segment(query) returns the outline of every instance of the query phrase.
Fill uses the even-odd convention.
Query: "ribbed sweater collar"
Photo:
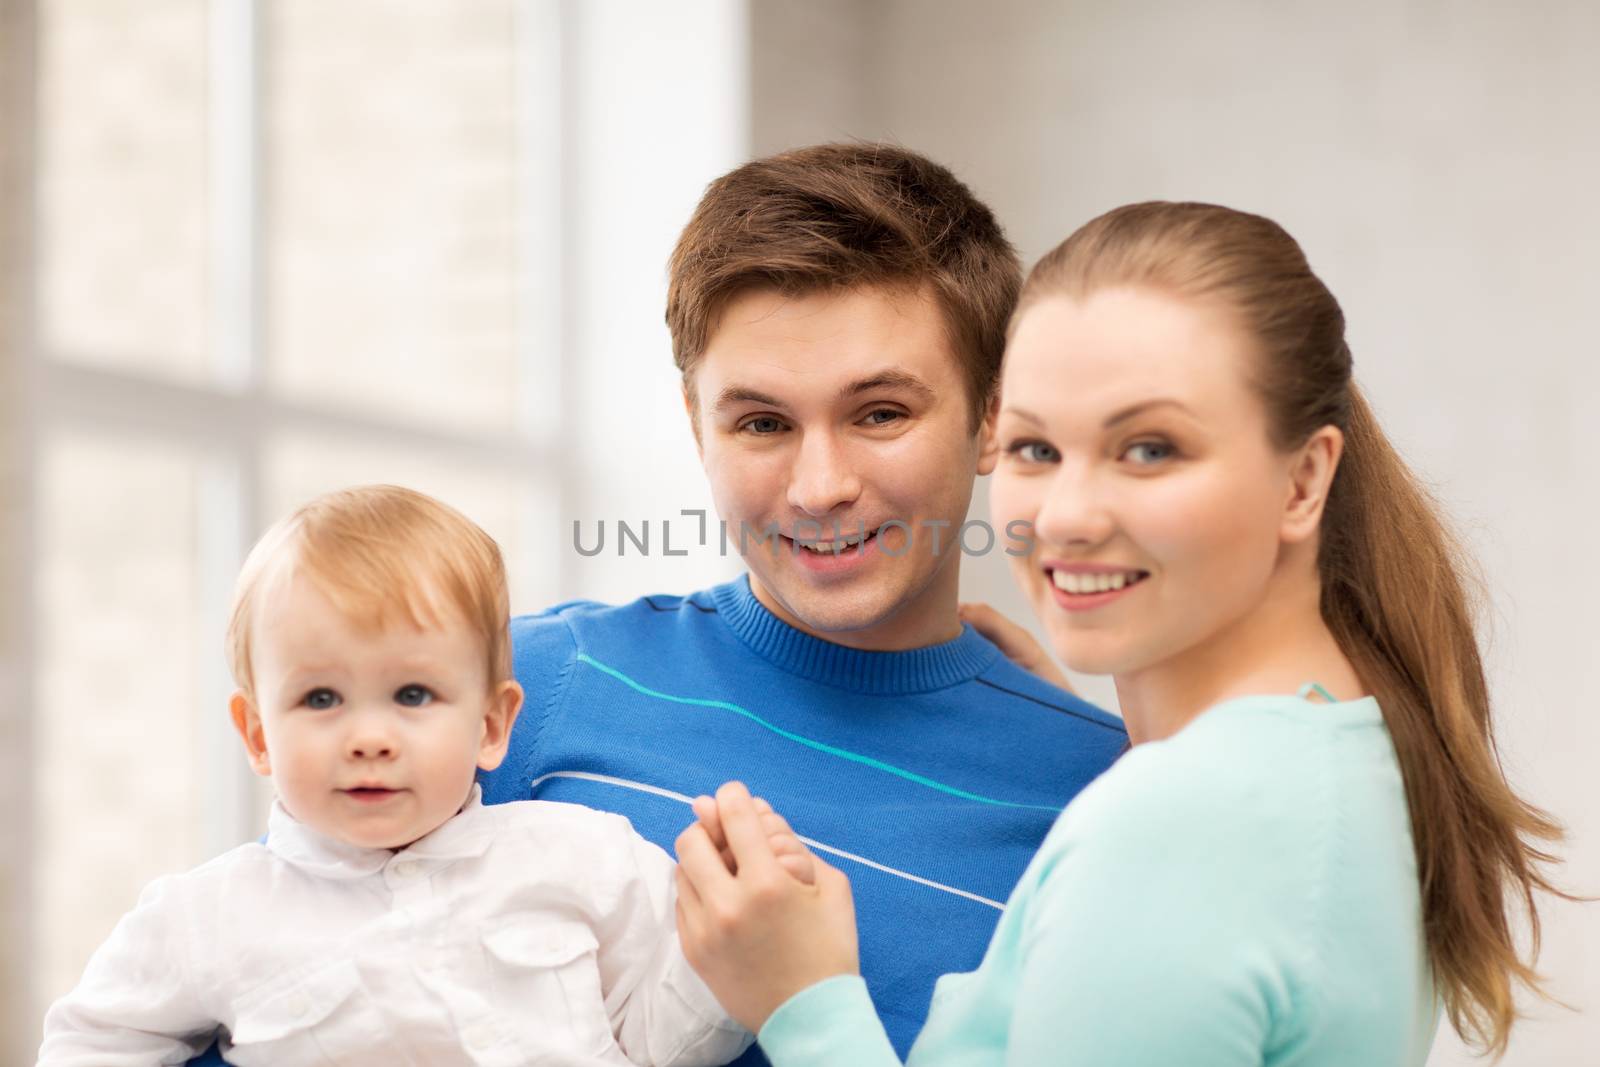
[[[839,645],[805,634],[777,618],[752,594],[747,574],[735,580],[708,590],[721,618],[748,647],[784,671],[817,683],[868,694],[916,693],[936,690],[969,680],[988,668],[1000,654],[996,646],[965,624],[959,637],[940,644],[899,652],[864,651]]]

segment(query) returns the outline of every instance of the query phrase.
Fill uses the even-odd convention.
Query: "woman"
[[[1426,495],[1387,442],[1353,380],[1341,310],[1290,236],[1269,220],[1209,205],[1152,203],[1120,208],[1087,224],[1033,268],[1011,328],[998,428],[1004,456],[991,490],[996,525],[1030,519],[1036,543],[1012,564],[1058,656],[1074,670],[1113,674],[1134,749],[1067,807],[1014,892],[979,970],[941,979],[911,1063],[1421,1065],[1441,1007],[1461,1033],[1502,1052],[1513,1019],[1512,988],[1538,980],[1514,944],[1508,912],[1550,885],[1539,868],[1560,827],[1516,796],[1499,771],[1462,559]],[[754,1030],[775,1065],[896,1063],[856,971],[848,882],[817,860],[814,885],[784,875],[743,787],[728,785],[680,840],[680,927],[689,956],[731,1013]]]

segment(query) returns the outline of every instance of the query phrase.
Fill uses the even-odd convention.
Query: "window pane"
[[[513,14],[510,0],[449,4],[431,2],[280,0],[260,7],[263,33],[266,338],[273,386],[299,397],[468,428],[507,429],[515,418],[515,212],[516,140]]]
[[[556,599],[557,577],[555,483],[542,475],[531,481],[511,471],[494,471],[477,464],[447,460],[420,449],[410,450],[333,436],[286,434],[273,442],[267,453],[264,488],[265,522],[273,521],[320,492],[357,484],[386,483],[408,486],[443,500],[483,527],[499,544],[506,561],[513,612],[526,612],[545,607]]]
[[[179,450],[134,441],[62,433],[46,439],[40,472],[39,701],[35,722],[37,960],[34,991],[41,1005],[74,985],[87,958],[151,878],[188,869],[203,858],[195,771],[201,757],[201,715],[227,715],[225,707],[200,707],[198,657],[220,655],[221,634],[197,634],[195,463]]]
[[[202,0],[103,0],[93,3],[64,1],[39,5],[38,155],[39,239],[38,286],[40,342],[46,352],[72,360],[181,377],[198,377],[206,368],[207,232],[207,4]]]

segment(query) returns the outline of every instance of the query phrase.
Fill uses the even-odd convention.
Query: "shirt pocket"
[[[562,920],[518,918],[484,929],[482,939],[499,1017],[523,1048],[598,1055],[616,1048],[605,1006],[597,958],[598,942],[594,931],[585,924]]]
[[[245,1067],[272,1065],[346,1065],[367,1062],[383,1040],[385,1028],[381,1014],[368,995],[354,962],[346,960],[285,978],[280,976],[234,1000],[229,1062]]]

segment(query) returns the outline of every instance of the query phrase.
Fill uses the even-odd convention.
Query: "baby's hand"
[[[815,870],[811,853],[797,837],[782,816],[775,812],[769,803],[757,796],[752,800],[758,812],[770,846],[780,865],[795,879],[805,885],[815,885]],[[728,844],[715,799],[709,796],[699,796],[693,802],[694,813],[719,851],[725,865],[730,873],[737,874],[737,865]]]

